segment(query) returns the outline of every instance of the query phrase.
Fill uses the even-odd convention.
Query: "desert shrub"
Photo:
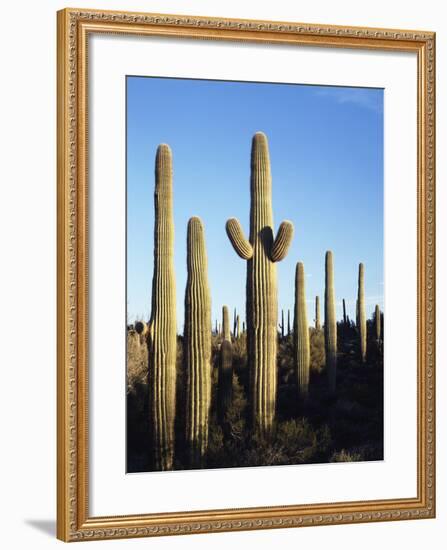
[[[344,449],[340,450],[342,451],[337,451],[333,453],[331,457],[330,462],[354,462],[363,460],[361,453],[351,451],[351,452],[347,451]]]

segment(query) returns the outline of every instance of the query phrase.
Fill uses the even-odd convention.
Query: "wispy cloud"
[[[372,90],[367,88],[341,87],[328,87],[319,89],[315,92],[317,96],[330,98],[338,104],[350,104],[376,112],[381,112],[382,110],[381,102],[378,101],[378,97],[376,90]]]

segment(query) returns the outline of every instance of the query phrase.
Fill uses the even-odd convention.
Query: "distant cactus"
[[[224,340],[231,341],[230,325],[229,320],[229,313],[228,308],[225,304],[222,309],[222,324],[223,336]]]
[[[240,319],[239,315],[237,315],[236,324],[236,330],[235,337],[239,338],[241,334],[240,333]]]
[[[310,361],[310,351],[309,328],[307,320],[307,311],[305,295],[305,284],[304,267],[303,263],[298,262],[296,266],[295,285],[295,301],[294,324],[294,360],[297,378],[297,382],[299,395],[305,397],[308,393]]]
[[[135,324],[135,332],[137,333],[138,337],[137,341],[138,345],[142,345],[147,342],[147,340],[149,332],[149,325],[147,324],[143,321],[137,321]]]
[[[232,388],[233,368],[232,364],[233,358],[233,346],[228,340],[224,340],[221,345],[219,355],[218,389],[217,407],[218,415],[218,420],[221,424],[225,419],[226,414],[230,409],[232,401]]]
[[[359,308],[359,303],[357,298],[356,300],[356,327],[358,332],[360,328]]]
[[[366,361],[367,341],[366,315],[365,308],[364,278],[364,267],[363,263],[359,263],[358,286],[358,306],[359,324],[360,346],[360,351],[362,363]]]
[[[251,162],[251,185],[250,232],[249,241],[245,237],[239,221],[233,218],[227,221],[226,228],[228,236],[237,254],[247,261],[246,308],[248,357],[250,374],[250,413],[253,429],[262,436],[268,437],[272,432],[276,406],[277,366],[276,368],[278,311],[277,298],[276,263],[286,256],[293,234],[293,225],[289,222],[281,222],[275,240],[273,234],[273,219],[271,199],[271,174],[267,138],[263,133],[256,133],[252,139]]]
[[[233,337],[236,338],[237,324],[237,313],[236,308],[234,308],[233,317]]]
[[[316,296],[315,299],[315,329],[319,331],[321,329],[320,314],[320,303],[319,296]]]
[[[188,221],[187,240],[187,269],[188,273],[185,296],[184,355],[185,370],[187,377],[186,418],[186,440],[190,458],[190,465],[201,466],[207,448],[208,440],[209,416],[211,397],[211,305],[208,281],[207,262],[203,225],[199,218],[193,217]]]
[[[333,264],[333,255],[331,251],[327,251],[325,261],[325,323],[324,327],[325,337],[326,368],[328,376],[328,383],[330,391],[335,392],[336,383],[337,351],[337,328],[335,306],[334,273]]]
[[[379,305],[375,305],[375,325],[376,339],[377,343],[380,343],[381,339],[381,314]]]
[[[280,326],[281,332],[281,337],[284,338],[285,331],[284,318],[284,311],[282,308],[281,313],[281,322]]]
[[[154,201],[155,207],[154,242],[154,266],[152,288],[151,327],[148,354],[149,380],[149,407],[152,423],[151,427],[154,467],[160,470],[169,470],[173,468],[174,445],[174,430],[176,383],[176,354],[177,350],[176,321],[176,300],[174,258],[174,237],[172,175],[172,157],[170,148],[163,144],[158,147],[156,156]]]
[[[290,313],[290,309],[288,309],[287,322],[287,335],[290,335],[291,331]]]
[[[345,300],[344,297],[342,301],[343,309],[343,322],[345,326],[347,323],[346,306]]]
[[[242,324],[242,333],[245,334],[246,330],[246,326],[244,321]]]

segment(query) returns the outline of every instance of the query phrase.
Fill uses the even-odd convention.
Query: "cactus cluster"
[[[232,402],[233,380],[233,344],[236,351],[241,336],[246,333],[249,376],[249,412],[253,433],[267,439],[272,435],[276,414],[278,314],[276,263],[285,258],[294,233],[292,222],[282,221],[275,238],[272,207],[272,184],[267,137],[258,131],[253,137],[251,151],[250,204],[250,232],[247,240],[238,219],[232,218],[226,222],[227,235],[237,254],[246,261],[246,322],[241,320],[235,308],[233,316],[233,330],[231,334],[228,306],[223,305],[221,323],[215,320],[214,331],[220,344],[218,360],[217,414],[219,422],[224,423]],[[172,470],[174,462],[174,426],[176,411],[177,346],[172,175],[172,155],[169,147],[163,143],[157,149],[155,165],[155,184],[154,263],[152,285],[151,317],[148,323],[139,320],[132,329],[132,342],[139,345],[146,342],[148,353],[149,407],[154,469]],[[212,347],[211,299],[209,286],[204,226],[198,217],[191,217],[187,229],[187,279],[185,293],[185,306],[183,360],[186,379],[184,434],[190,465],[203,466],[208,444],[208,435],[211,403],[212,367],[211,361]],[[309,391],[310,365],[310,339],[307,315],[304,264],[298,261],[295,272],[295,293],[293,329],[289,309],[287,313],[287,335],[293,332],[293,356],[299,399],[305,399]],[[332,393],[336,387],[337,355],[337,324],[335,306],[333,251],[327,251],[325,256],[324,341],[328,386]],[[365,363],[367,343],[364,280],[364,264],[359,264],[356,312],[356,323],[360,341],[361,360]],[[378,304],[375,309],[375,332],[377,344],[381,341],[381,313]],[[320,298],[315,296],[315,331],[321,331]],[[350,324],[343,298],[343,331]],[[285,337],[285,314],[281,309],[280,334]]]

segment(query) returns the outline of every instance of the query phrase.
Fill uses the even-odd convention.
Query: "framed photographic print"
[[[433,32],[71,9],[58,11],[58,538],[67,541],[428,518],[435,516],[435,89],[435,37]]]

